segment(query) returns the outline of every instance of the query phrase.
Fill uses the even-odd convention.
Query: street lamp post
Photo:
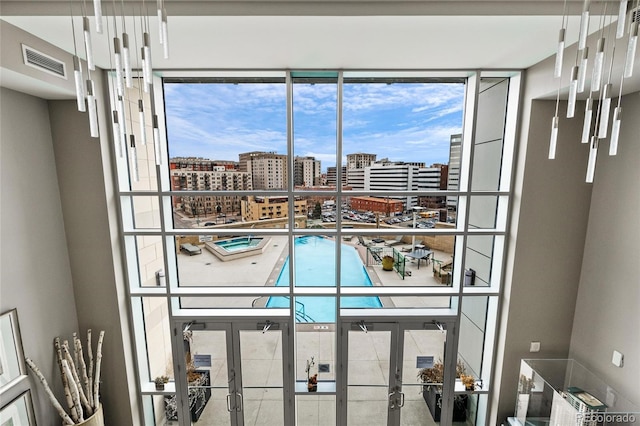
[[[424,209],[424,208],[419,206],[415,206],[411,208],[413,209],[413,224],[414,232],[412,236],[412,242],[411,251],[413,252],[415,249],[415,235],[416,221],[416,217],[418,212]]]

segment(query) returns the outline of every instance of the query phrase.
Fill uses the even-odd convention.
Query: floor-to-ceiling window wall
[[[217,71],[195,77],[166,75],[151,95],[133,87],[124,97],[123,143],[114,146],[139,377],[146,424],[336,424],[484,424],[489,392],[507,225],[519,76],[494,73],[311,71]],[[421,370],[441,363],[446,377],[427,387],[416,377]],[[456,365],[476,380],[475,391],[466,390],[456,378]],[[441,394],[440,416],[427,401],[433,389]],[[156,390],[153,378],[166,375],[171,379],[162,390]],[[140,98],[146,119],[141,127]]]

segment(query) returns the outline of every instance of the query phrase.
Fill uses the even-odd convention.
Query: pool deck
[[[207,250],[203,250],[201,255],[189,256],[177,253],[178,263],[179,279],[182,286],[257,286],[274,286],[289,254],[287,238],[283,236],[272,236],[270,243],[265,248],[262,254],[223,262]],[[419,266],[416,260],[407,258],[406,269],[411,274],[404,277],[394,271],[383,271],[381,265],[366,266],[371,280],[374,286],[395,287],[425,286],[444,287],[434,276],[431,263],[426,265],[423,260]],[[259,300],[254,304],[254,297],[212,298],[201,298],[197,301],[191,298],[183,298],[184,305],[188,307],[216,308],[227,307],[248,308],[252,306],[264,306],[265,300]],[[381,299],[385,307],[446,307],[449,302],[447,297],[387,297]],[[355,239],[349,242],[343,241],[343,247],[351,247],[358,252],[364,264],[366,263],[366,247],[359,245]],[[440,261],[452,259],[450,254],[434,250],[433,258]],[[410,249],[411,244],[395,246],[398,251]],[[385,247],[382,242],[378,247]]]

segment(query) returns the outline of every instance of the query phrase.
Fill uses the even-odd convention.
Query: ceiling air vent
[[[64,79],[67,79],[66,68],[65,63],[58,59],[52,57],[23,44],[22,43],[23,58],[25,65],[32,67]]]

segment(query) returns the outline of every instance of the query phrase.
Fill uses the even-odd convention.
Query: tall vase
[[[93,415],[92,415],[83,422],[79,423],[78,424],[78,425],[87,426],[104,426],[104,419],[103,415],[102,404],[100,404],[100,405]]]

